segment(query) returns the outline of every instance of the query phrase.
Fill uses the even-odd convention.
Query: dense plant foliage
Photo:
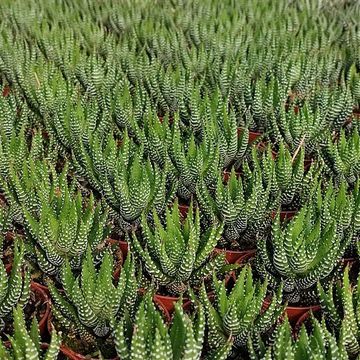
[[[61,1],[4,0],[0,2],[0,243],[3,252],[0,267],[0,357],[12,359],[78,357],[97,359],[171,359],[175,360],[356,358],[360,356],[359,320],[360,182],[360,70],[359,1],[344,0],[313,1],[303,0],[185,0]]]

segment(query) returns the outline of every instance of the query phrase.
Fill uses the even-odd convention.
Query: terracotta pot
[[[316,311],[320,309],[320,305],[314,305],[312,306],[299,307],[291,306],[287,306],[285,310],[289,320],[292,323],[296,323],[302,315],[303,315],[311,310],[312,312]],[[263,305],[263,309],[267,309],[270,306],[271,302],[267,297],[264,301]]]
[[[32,283],[34,283],[36,287],[40,289],[49,297],[50,295],[48,287],[35,281],[32,281]]]
[[[106,243],[112,245],[117,245],[119,246],[123,256],[123,263],[128,253],[129,246],[127,241],[121,239],[113,238],[110,237],[106,239]],[[113,236],[115,235],[111,235],[109,236]]]
[[[34,293],[36,298],[37,299],[41,302],[46,305],[45,313],[44,314],[42,318],[38,322],[40,334],[43,335],[46,333],[48,319],[51,313],[51,306],[49,298],[47,294],[41,286],[35,282],[32,281],[30,285],[31,289]]]
[[[126,257],[128,253],[129,247],[128,243],[124,240],[119,240],[119,245],[125,259],[125,257]]]
[[[113,276],[115,280],[119,280],[120,275],[121,271],[121,266],[124,262],[128,251],[128,244],[126,241],[113,239],[112,238],[108,238],[106,241],[106,243],[111,245],[112,246],[118,246],[122,255],[116,257],[121,257],[120,259],[121,265],[117,263],[116,266],[116,267],[113,273]]]
[[[301,307],[287,306],[286,308],[286,312],[290,321],[295,322],[303,315],[311,310],[312,312],[316,311],[320,309],[320,306],[318,305],[312,305],[314,306]]]
[[[13,241],[15,238],[17,234],[15,232],[9,231],[5,234],[5,240],[9,242]]]
[[[215,252],[222,253],[220,252],[225,252],[225,257],[228,263],[231,264],[235,264],[235,263],[239,264],[247,260],[255,255],[256,251],[256,249],[246,250],[238,250],[240,251],[233,250],[229,250],[225,249],[215,248]]]

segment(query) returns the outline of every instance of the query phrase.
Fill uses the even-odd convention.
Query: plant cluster
[[[214,0],[50,1],[6,0],[0,1],[0,243],[2,251],[0,266],[0,359],[53,359],[73,353],[90,358],[201,360],[252,359],[350,359],[360,357],[359,307],[360,201],[360,39],[359,32],[360,4],[356,1]],[[295,311],[307,314],[308,319],[293,315]],[[300,317],[304,325],[291,328]]]

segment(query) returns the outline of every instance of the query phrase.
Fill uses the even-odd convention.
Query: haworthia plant
[[[150,212],[153,206],[160,213],[164,212],[167,205],[172,200],[176,190],[176,186],[172,183],[168,184],[168,173],[167,168],[163,169],[144,158],[142,148],[135,145],[131,139],[125,134],[120,147],[117,144],[116,139],[112,136],[107,137],[106,140],[102,141],[94,136],[91,139],[87,149],[84,144],[79,143],[79,149],[74,150],[74,156],[75,166],[79,174],[85,177],[94,188],[102,194],[110,206],[117,215],[120,225],[123,230],[130,230],[139,223],[142,212]]]
[[[81,267],[81,273],[78,277],[72,270],[68,261],[66,261],[61,270],[61,277],[64,293],[60,292],[52,282],[49,285],[50,294],[53,302],[53,313],[60,327],[70,329],[76,333],[81,334],[95,341],[98,336],[100,338],[109,336],[110,330],[110,322],[119,317],[126,311],[131,314],[133,310],[137,296],[137,281],[135,275],[134,261],[129,253],[120,274],[119,280],[116,283],[113,278],[114,264],[112,255],[108,252],[105,253],[99,270],[94,266],[94,259],[89,249]]]
[[[205,308],[207,321],[207,341],[210,348],[210,353],[216,353],[219,347],[224,346],[230,342],[234,348],[228,347],[228,355],[234,356],[241,351],[246,351],[246,344],[250,338],[256,339],[267,335],[270,330],[274,328],[277,322],[284,311],[285,306],[281,305],[282,297],[282,290],[280,287],[277,293],[272,293],[272,298],[268,307],[264,310],[264,301],[267,296],[268,287],[266,280],[264,283],[254,282],[252,272],[250,266],[245,266],[238,276],[235,284],[231,291],[227,291],[224,281],[219,281],[215,278],[213,282],[214,290],[214,301],[210,301],[208,295],[203,287],[200,297]]]
[[[175,306],[175,311],[170,327],[165,324],[159,312],[155,307],[150,296],[146,296],[141,303],[137,312],[133,323],[125,318],[116,325],[114,331],[114,336],[117,352],[121,359],[126,360],[148,359],[155,360],[155,359],[164,360],[168,359],[175,360],[200,360],[202,353],[205,329],[205,316],[203,306],[197,302],[195,306],[196,310],[195,314],[191,315],[186,314],[178,302]],[[219,347],[217,357],[209,357],[205,355],[205,359],[213,359],[226,360],[226,349],[224,352],[224,347]]]
[[[261,173],[265,184],[270,184],[272,193],[280,193],[280,201],[282,205],[290,205],[295,199],[300,196],[302,188],[302,184],[304,176],[304,150],[302,146],[297,156],[294,159],[288,149],[286,149],[284,143],[280,141],[279,150],[275,158],[274,158],[270,145],[265,152],[260,160],[256,152],[253,151],[253,159],[255,168]]]
[[[264,344],[261,351],[254,351],[251,341],[249,343],[250,355],[250,359],[258,360],[262,359],[271,360],[306,360],[310,359],[329,360],[345,360],[349,359],[343,344],[334,337],[327,328],[324,322],[319,322],[316,318],[311,318],[312,326],[310,333],[303,324],[297,337],[294,340],[291,327],[287,319],[283,323],[279,325],[272,337],[273,340],[269,347]]]
[[[268,278],[270,286],[275,287],[282,281],[284,285],[284,296],[290,303],[299,303],[300,301],[316,303],[317,299],[313,289],[318,281],[325,281],[334,274],[339,262],[351,240],[351,234],[344,235],[337,230],[341,228],[341,219],[337,219],[335,213],[329,213],[325,211],[322,215],[319,210],[310,206],[304,206],[295,217],[286,224],[282,226],[280,222],[280,217],[278,213],[272,226],[271,238],[262,238],[259,242],[256,259],[256,268],[263,278]]]
[[[30,283],[31,275],[29,271],[25,271],[25,248],[24,243],[17,238],[14,243],[14,256],[10,270],[0,261],[0,320],[3,325],[4,322],[4,318],[9,315],[18,304],[21,306],[25,306],[29,299],[30,295]]]
[[[212,224],[212,219],[216,218],[224,222],[224,231],[223,235],[226,241],[230,242],[236,242],[241,249],[250,248],[254,248],[258,237],[262,235],[270,223],[272,211],[276,209],[276,201],[272,198],[271,187],[271,182],[265,187],[261,177],[260,172],[254,171],[247,182],[237,177],[233,168],[228,182],[224,185],[222,173],[218,173],[217,182],[215,192],[208,189],[205,182],[201,180],[198,187],[197,196],[198,201],[204,221],[210,225]]]
[[[216,176],[219,166],[219,149],[211,142],[202,142],[196,145],[195,138],[192,134],[186,144],[182,140],[178,121],[175,121],[173,126],[171,142],[169,151],[169,155],[179,180],[178,189],[178,196],[187,201],[195,194],[197,185],[201,177],[208,187],[213,188],[216,184]]]
[[[102,209],[102,203],[96,204],[92,193],[88,199],[82,196],[80,192],[75,192],[68,186],[66,182],[62,182],[62,187],[58,188],[52,186],[48,189],[48,193],[40,194],[39,205],[40,209],[38,214],[32,214],[31,210],[24,206],[23,211],[25,222],[25,227],[29,234],[35,249],[37,262],[41,270],[50,275],[54,275],[58,274],[60,268],[65,261],[69,260],[72,268],[80,268],[82,259],[88,247],[90,247],[94,254],[99,253],[99,247],[106,239],[108,232],[106,225],[107,217],[107,211]]]
[[[346,267],[344,273],[341,284],[339,283],[335,283],[326,291],[319,282],[318,289],[321,307],[332,331],[343,344],[350,358],[358,355],[360,351],[360,330],[359,326],[360,322],[360,313],[359,309],[360,299],[360,295],[358,290],[360,285],[360,277],[357,278],[357,287],[352,287],[349,277],[349,267]]]
[[[164,226],[154,211],[154,227],[153,229],[144,216],[142,220],[141,237],[134,232],[130,238],[135,254],[139,257],[151,279],[159,286],[163,286],[169,292],[176,295],[186,292],[190,287],[201,284],[204,279],[210,276],[213,270],[220,270],[224,262],[224,257],[222,253],[217,255],[213,253],[215,246],[220,238],[223,228],[223,224],[214,224],[213,227],[202,233],[200,226],[200,216],[198,208],[194,212],[192,204],[183,223],[182,222],[177,201],[172,209],[166,209],[165,224]]]
[[[0,342],[0,358],[4,360],[22,360],[26,359],[41,360],[54,360],[58,359],[59,349],[60,349],[61,335],[54,330],[52,331],[50,344],[44,351],[41,346],[41,340],[37,321],[35,317],[33,318],[30,329],[28,331],[25,321],[23,311],[19,305],[13,310],[14,326],[14,334],[9,337],[11,345],[11,349],[6,349],[4,345]]]
[[[330,135],[329,136],[327,142],[322,148],[321,155],[326,167],[325,170],[339,182],[343,180],[347,181],[349,184],[353,184],[359,177],[360,171],[360,139],[357,127],[349,136],[345,135],[344,131],[341,131],[339,139],[335,143]]]

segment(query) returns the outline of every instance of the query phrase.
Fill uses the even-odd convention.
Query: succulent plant
[[[41,270],[49,275],[57,275],[61,266],[68,259],[72,268],[80,268],[82,259],[88,247],[90,247],[94,254],[100,253],[99,247],[104,241],[108,234],[108,229],[106,225],[107,217],[107,210],[103,211],[101,201],[96,204],[92,193],[87,200],[79,191],[75,192],[68,186],[66,182],[60,181],[61,187],[55,187],[54,184],[48,184],[46,193],[38,192],[39,200],[39,210],[37,214],[33,214],[31,210],[24,205],[23,208],[23,213],[25,220],[25,226],[34,247],[37,263]]]
[[[198,187],[197,196],[198,202],[201,210],[201,214],[205,222],[211,225],[212,219],[216,218],[224,222],[224,231],[223,235],[226,241],[231,242],[236,242],[240,248],[253,248],[256,246],[257,238],[261,236],[269,225],[272,211],[276,209],[276,203],[273,199],[270,191],[271,187],[271,182],[265,188],[262,181],[261,173],[254,171],[248,181],[244,181],[240,176],[238,179],[233,168],[228,182],[224,184],[223,181],[222,173],[218,173],[217,184],[215,191],[207,188],[205,182],[201,181]]]
[[[165,225],[162,224],[156,212],[154,212],[154,227],[153,229],[144,216],[142,217],[141,230],[141,237],[133,232],[130,240],[135,254],[140,258],[143,265],[150,277],[158,286],[162,286],[169,292],[177,295],[186,292],[190,287],[201,284],[204,279],[210,276],[213,270],[219,270],[224,263],[224,258],[223,254],[214,255],[213,251],[221,235],[223,228],[223,224],[214,224],[213,227],[202,233],[200,227],[200,216],[198,208],[194,212],[192,204],[182,225],[177,200],[172,209],[167,209],[165,217]]]
[[[121,148],[117,146],[116,139],[111,135],[108,137],[106,142],[102,142],[94,136],[91,140],[89,148],[87,150],[84,145],[80,143],[79,148],[74,156],[75,166],[79,174],[87,179],[94,188],[102,194],[110,206],[115,212],[123,230],[130,230],[140,222],[140,218],[143,211],[150,213],[153,206],[159,213],[163,213],[167,205],[173,198],[176,189],[175,185],[167,183],[168,178],[166,169],[161,169],[143,157],[143,153],[142,149],[136,146],[125,134],[122,140]]]
[[[271,190],[274,194],[280,193],[280,201],[282,205],[288,205],[299,199],[301,193],[304,176],[304,150],[301,146],[299,153],[293,158],[290,152],[281,140],[279,146],[279,150],[274,160],[270,145],[268,146],[261,159],[258,159],[258,156],[254,150],[253,155],[254,166],[262,175],[265,185],[270,184]]]
[[[312,206],[305,206],[289,222],[282,226],[280,222],[280,214],[278,213],[272,226],[271,238],[262,237],[259,241],[256,258],[256,269],[262,278],[268,278],[270,287],[277,287],[281,280],[284,285],[284,298],[291,303],[308,302],[317,302],[314,287],[318,281],[326,281],[333,276],[345,251],[351,240],[351,234],[343,236],[338,233],[340,223],[334,213],[326,214],[322,216]]]
[[[296,339],[293,338],[291,327],[287,319],[279,325],[272,337],[273,340],[272,345],[267,347],[267,349],[264,345],[261,352],[252,351],[251,341],[249,346],[251,353],[250,358],[255,360],[259,359],[280,360],[290,359],[299,360],[312,359],[347,360],[348,358],[346,351],[342,343],[337,341],[327,328],[324,322],[319,322],[314,316],[312,319],[312,329],[309,333],[303,324]]]
[[[205,319],[204,310],[201,304],[196,303],[196,311],[194,315],[190,316],[186,314],[178,302],[175,306],[175,310],[171,325],[168,327],[164,322],[159,312],[155,307],[150,296],[146,295],[140,304],[136,314],[134,322],[129,321],[125,318],[115,326],[114,334],[114,338],[117,351],[120,358],[125,360],[148,359],[160,359],[197,360],[201,358],[203,346],[205,325]],[[220,360],[226,358],[223,356],[217,358]]]
[[[219,281],[215,278],[213,282],[214,288],[214,302],[210,301],[203,287],[200,296],[205,308],[207,328],[207,339],[211,354],[212,351],[217,352],[219,347],[225,346],[230,342],[234,348],[228,347],[229,357],[234,356],[240,350],[245,351],[249,338],[260,338],[268,333],[276,324],[283,312],[285,307],[281,305],[282,297],[282,291],[281,286],[277,292],[272,294],[272,298],[269,306],[264,311],[264,301],[267,295],[267,283],[254,282],[252,272],[250,266],[245,266],[238,276],[235,284],[231,291],[227,291],[224,281]]]
[[[360,276],[357,281],[357,287],[352,287],[349,277],[349,267],[346,267],[342,279],[342,283],[333,283],[331,287],[326,291],[319,282],[318,289],[321,307],[328,324],[332,331],[342,343],[350,358],[358,355],[360,351],[360,335],[359,326],[360,322],[359,303],[359,297],[360,295],[358,291],[360,283]]]
[[[294,153],[299,146],[303,144],[305,151],[305,157],[310,158],[318,153],[320,146],[324,139],[325,134],[328,132],[328,124],[322,115],[313,111],[305,104],[298,113],[292,112],[294,111],[285,112],[285,108],[280,110],[278,118],[276,121],[272,121],[272,135],[277,143],[283,141],[288,145],[291,152]]]
[[[331,136],[329,136],[327,141],[323,148],[322,147],[321,155],[326,167],[327,172],[339,182],[343,180],[347,181],[349,184],[353,184],[359,177],[360,171],[359,152],[360,154],[360,140],[358,130],[356,129],[348,136],[346,136],[344,131],[341,131],[338,141],[334,142]]]
[[[110,333],[110,325],[113,320],[122,316],[126,310],[130,315],[134,309],[137,293],[137,282],[135,276],[135,272],[134,263],[130,254],[127,257],[121,272],[118,282],[115,283],[113,277],[113,259],[111,254],[107,251],[104,255],[101,265],[99,269],[95,268],[94,259],[89,248],[88,249],[81,268],[81,274],[77,276],[71,269],[70,263],[67,259],[61,269],[61,278],[64,292],[59,291],[56,287],[54,283],[50,282],[49,287],[50,294],[54,305],[52,311],[60,327],[67,329],[67,331],[77,333],[89,339],[90,342],[95,342],[97,338],[107,337]]]
[[[28,331],[25,321],[23,311],[20,305],[13,309],[14,327],[14,334],[9,337],[11,345],[11,349],[7,350],[3,343],[0,343],[0,357],[4,360],[18,360],[27,359],[42,360],[40,359],[49,360],[57,360],[59,351],[61,339],[60,334],[58,334],[53,329],[51,336],[51,341],[45,352],[41,346],[41,341],[37,321],[35,317],[33,318],[30,329]]]
[[[177,192],[179,197],[187,201],[195,194],[197,185],[201,177],[209,188],[212,188],[216,186],[216,174],[218,173],[219,165],[219,152],[216,146],[210,142],[202,142],[198,145],[196,144],[194,135],[191,135],[189,140],[185,143],[182,139],[177,117],[175,117],[172,132],[171,144],[169,151],[169,155],[179,179],[178,190]]]
[[[0,262],[0,320],[3,326],[4,324],[4,319],[11,314],[13,309],[19,304],[19,306],[25,306],[29,299],[30,295],[30,282],[31,278],[30,272],[25,271],[25,248],[24,243],[17,238],[14,243],[14,250],[13,252],[14,256],[11,267],[11,270],[5,266],[3,262]]]

